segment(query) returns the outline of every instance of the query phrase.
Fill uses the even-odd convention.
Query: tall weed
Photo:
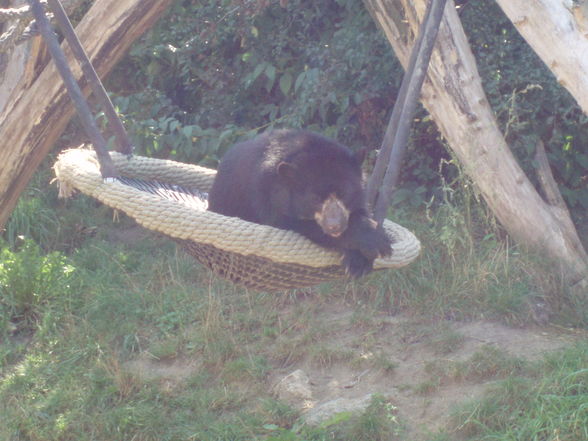
[[[67,300],[71,296],[74,268],[70,261],[60,252],[43,253],[39,246],[31,240],[26,239],[16,251],[5,245],[0,251],[0,306],[4,320],[10,320],[14,322],[24,322],[29,324],[38,319],[44,307],[56,306],[53,301],[63,307],[63,300]]]

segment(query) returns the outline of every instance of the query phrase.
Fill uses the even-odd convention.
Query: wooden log
[[[48,153],[65,128],[74,112],[74,108],[66,92],[62,81],[53,63],[49,62],[39,75],[30,83],[20,82],[0,116],[0,136],[3,146],[0,151],[0,229],[4,226],[16,204],[20,194],[41,162]],[[142,34],[151,27],[166,9],[172,0],[96,0],[93,5],[76,28],[76,32],[99,75],[103,78],[123,56],[131,44]],[[75,76],[79,78],[81,71],[67,45],[62,45]],[[85,95],[89,93],[89,86],[82,81],[81,85]]]
[[[535,0],[496,0],[499,5],[523,37],[553,73],[560,84],[570,92],[584,112],[588,116],[588,0],[571,1]]]
[[[588,270],[588,257],[578,237],[570,219],[562,220],[562,211],[542,199],[515,159],[499,128],[483,89],[475,60],[452,0],[448,0],[443,20],[428,70],[428,77],[422,89],[421,99],[455,154],[501,224],[518,243],[538,249],[551,259],[561,264],[562,270],[572,284],[586,277]],[[383,30],[402,64],[407,64],[414,33],[418,27],[426,5],[426,0],[404,0],[400,2],[389,0],[363,0],[375,20]],[[391,17],[390,3],[402,4],[401,16],[408,25],[408,29],[397,26],[400,17]]]

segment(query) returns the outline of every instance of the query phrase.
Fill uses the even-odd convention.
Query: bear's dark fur
[[[368,215],[365,205],[361,169],[364,154],[354,154],[346,147],[314,133],[298,130],[276,130],[237,144],[230,149],[223,158],[209,196],[209,209],[218,213],[297,232],[320,245],[341,251],[347,272],[355,278],[371,271],[374,258],[391,254],[390,240]]]

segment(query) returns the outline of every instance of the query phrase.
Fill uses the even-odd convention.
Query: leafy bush
[[[3,323],[2,329],[7,329],[9,320],[14,323],[19,322],[29,324],[38,319],[43,308],[59,298],[67,298],[72,292],[72,276],[74,268],[63,254],[55,251],[45,255],[32,240],[25,240],[21,247],[15,251],[5,246],[0,252],[0,311]]]
[[[392,104],[392,93],[400,81],[401,71],[384,39],[361,4],[347,0],[316,2],[297,0],[285,2],[248,2],[235,0],[202,4],[176,2],[168,17],[160,22],[133,50],[114,76],[125,79],[114,86],[126,97],[116,99],[142,149],[146,142],[150,153],[175,156],[184,160],[214,162],[237,137],[268,126],[278,125],[316,128],[345,142],[377,145],[381,137],[381,127]],[[150,136],[158,141],[152,143],[146,141]],[[146,84],[146,88],[137,88],[137,84]]]

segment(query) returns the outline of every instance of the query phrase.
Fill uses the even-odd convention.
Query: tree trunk
[[[522,244],[529,245],[544,251],[550,257],[562,263],[562,267],[571,282],[583,279],[588,271],[588,258],[569,219],[560,221],[561,211],[543,200],[517,163],[500,131],[482,87],[476,64],[452,0],[447,3],[436,46],[429,66],[428,75],[421,93],[421,99],[452,149],[500,222],[513,238]],[[387,37],[400,61],[406,66],[412,42],[425,9],[426,0],[364,0],[366,6]]]
[[[28,41],[17,46],[11,51],[0,54],[0,116],[10,99],[11,100],[12,93],[17,91],[19,84],[30,84],[35,73],[35,66],[37,61],[43,59],[44,47],[40,39],[29,39]],[[11,2],[9,7],[14,9],[19,8],[26,7],[27,3],[26,0],[15,0]],[[16,21],[9,21],[0,29],[0,33],[6,32],[11,27],[16,25]]]
[[[74,108],[66,92],[61,78],[51,61],[33,81],[21,81],[12,92],[0,116],[0,138],[3,146],[0,152],[0,229],[4,226],[16,204],[20,194],[39,165],[63,131],[74,112]],[[77,27],[76,32],[99,75],[103,78],[122,57],[130,45],[160,17],[172,0],[97,0]],[[79,78],[80,70],[67,45],[62,45],[74,73]],[[89,88],[83,80],[81,86],[85,94],[89,94]]]
[[[588,0],[581,0],[577,2],[558,0],[496,0],[502,9],[528,43],[555,75],[559,83],[572,94],[582,109],[584,113],[588,115]]]

